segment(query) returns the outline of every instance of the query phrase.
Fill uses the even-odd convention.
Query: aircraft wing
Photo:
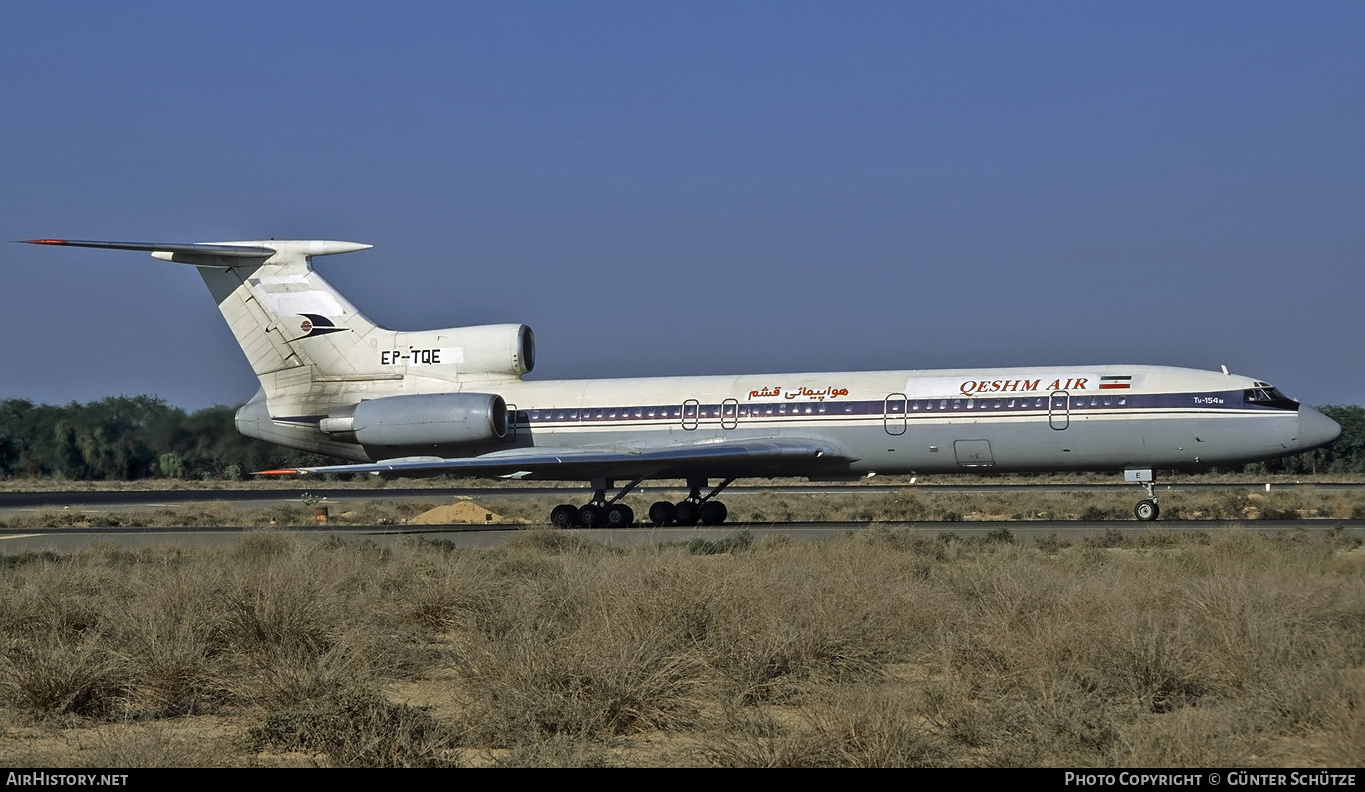
[[[467,477],[566,480],[710,477],[746,477],[772,475],[787,467],[799,467],[804,473],[814,464],[839,468],[851,461],[828,441],[785,439],[716,442],[654,448],[617,447],[596,449],[558,449],[536,448],[512,449],[469,458],[412,457],[368,463],[296,468],[262,471],[254,475],[302,475],[328,473],[367,473],[417,476],[447,474]]]

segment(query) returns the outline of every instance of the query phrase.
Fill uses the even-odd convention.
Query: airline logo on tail
[[[299,338],[310,338],[348,330],[344,327],[338,327],[327,317],[316,314],[299,314],[303,317],[299,325],[299,330],[304,334]]]

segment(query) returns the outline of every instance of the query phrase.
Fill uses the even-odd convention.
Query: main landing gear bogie
[[[688,526],[700,524],[705,525],[718,525],[724,522],[728,516],[728,509],[723,502],[712,500],[701,503],[685,500],[675,504],[665,501],[655,502],[650,509],[649,516],[651,524],[657,527],[661,527],[674,524]]]
[[[732,482],[734,478],[728,478],[705,496],[701,495],[701,491],[709,483],[704,479],[688,479],[690,492],[687,498],[675,504],[660,500],[651,506],[649,516],[651,523],[658,528],[672,524],[690,526],[700,524],[709,526],[722,524],[728,518],[728,508],[720,501],[713,499]]]
[[[595,493],[592,501],[580,507],[564,504],[555,507],[550,514],[549,523],[556,528],[623,528],[632,526],[635,522],[634,511],[619,500],[639,483],[637,479],[624,488],[611,500],[606,499],[606,490],[612,486],[610,481],[593,481]],[[658,501],[652,504],[648,513],[648,523],[656,527],[671,525],[720,525],[728,518],[728,508],[714,497],[732,482],[732,477],[703,497],[700,490],[708,485],[705,479],[689,480],[690,493],[687,498],[675,504],[667,501]]]
[[[593,502],[577,508],[570,504],[562,504],[552,510],[549,521],[551,525],[557,528],[622,528],[629,527],[635,523],[635,516],[632,508],[623,503],[613,503],[609,505],[600,505]]]
[[[593,480],[594,496],[590,502],[580,507],[564,504],[555,507],[550,514],[549,523],[556,528],[625,528],[634,524],[635,518],[633,510],[620,500],[642,481],[638,479],[631,482],[610,499],[606,498],[606,490],[614,486],[611,480]]]

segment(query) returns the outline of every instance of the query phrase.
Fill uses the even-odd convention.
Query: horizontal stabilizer
[[[276,240],[241,242],[195,243],[123,242],[55,239],[20,240],[30,244],[139,251],[150,252],[155,258],[200,266],[217,267],[237,266],[237,259],[275,259],[270,263],[287,263],[304,260],[309,257],[359,251],[373,247],[366,244],[324,240]]]
[[[30,244],[158,252],[257,258],[273,256],[276,251],[270,248],[235,244],[163,243],[119,242],[51,239],[20,240]]]

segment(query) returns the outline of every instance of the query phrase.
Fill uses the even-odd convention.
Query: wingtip
[[[68,244],[67,240],[59,239],[34,239],[30,240],[14,240],[15,243],[21,243],[41,245],[55,245],[59,246]]]
[[[274,469],[272,470],[259,471],[249,474],[255,476],[274,476],[295,475],[299,475],[305,472],[295,469]]]

